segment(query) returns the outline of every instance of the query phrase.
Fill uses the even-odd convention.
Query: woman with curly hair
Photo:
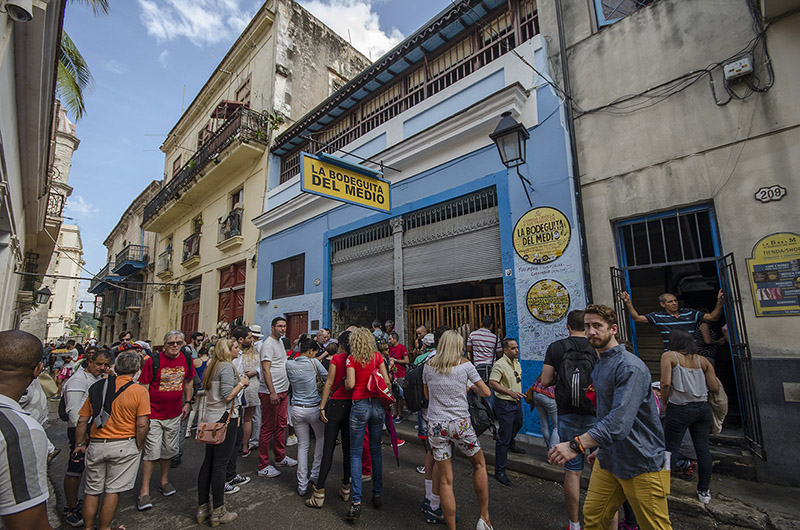
[[[365,328],[358,328],[350,334],[350,348],[351,354],[346,361],[346,372],[345,387],[352,392],[352,405],[350,415],[350,441],[361,441],[367,431],[369,435],[369,446],[372,463],[373,488],[372,503],[377,508],[381,508],[382,470],[381,441],[382,429],[385,417],[384,407],[374,393],[368,387],[369,378],[377,369],[389,388],[391,384],[383,358],[377,351],[375,339],[371,331]],[[351,505],[345,517],[348,521],[360,518],[362,505],[362,479],[359,472],[353,472],[352,477],[352,488]],[[360,470],[362,462],[362,448],[360,443],[351,443],[350,456],[350,470]]]

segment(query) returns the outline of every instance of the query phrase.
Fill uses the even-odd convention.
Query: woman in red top
[[[341,432],[341,445],[343,456],[343,472],[339,495],[346,502],[350,500],[351,492],[349,421],[352,401],[352,391],[345,388],[346,361],[350,353],[349,339],[350,331],[344,331],[338,338],[340,353],[331,357],[328,372],[328,376],[323,391],[320,404],[320,418],[325,425],[323,455],[321,466],[317,482],[312,488],[313,494],[305,501],[308,507],[322,508],[325,498],[325,482],[331,467],[337,438]]]
[[[369,446],[372,463],[373,489],[372,503],[377,508],[381,508],[382,470],[381,441],[382,429],[385,417],[384,407],[376,396],[368,388],[368,383],[372,374],[378,369],[388,388],[391,384],[383,358],[376,350],[375,337],[367,328],[358,328],[350,334],[350,349],[351,353],[346,362],[346,371],[345,388],[352,390],[352,405],[350,415],[350,440],[362,440],[367,430],[369,434]],[[362,481],[361,474],[357,472],[352,475],[352,487],[351,506],[345,518],[349,520],[357,520],[361,515]],[[350,449],[350,470],[361,470],[362,452],[361,444],[353,443]]]

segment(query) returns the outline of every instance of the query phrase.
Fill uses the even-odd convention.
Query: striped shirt
[[[0,516],[6,516],[21,512],[39,505],[48,499],[47,468],[47,439],[44,430],[40,424],[23,411],[19,404],[7,396],[0,394],[0,456]]]
[[[481,328],[469,334],[467,341],[467,346],[472,346],[473,362],[475,366],[483,364],[492,364],[496,358],[496,354],[502,353],[502,347],[496,335],[486,328]]]
[[[669,334],[671,330],[676,329],[685,331],[690,334],[693,334],[697,323],[703,320],[705,313],[694,309],[680,309],[678,317],[665,313],[652,312],[645,315],[648,321],[658,327],[660,331],[665,350],[668,350],[669,340]]]

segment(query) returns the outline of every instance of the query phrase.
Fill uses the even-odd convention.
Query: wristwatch
[[[568,442],[570,449],[579,454],[580,455],[584,454],[584,449],[577,436]]]

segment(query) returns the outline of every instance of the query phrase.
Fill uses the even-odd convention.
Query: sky
[[[151,181],[164,178],[164,155],[158,148],[185,108],[194,98],[237,37],[263,2],[254,0],[110,0],[109,15],[94,15],[91,9],[79,2],[68,3],[64,27],[87,61],[94,78],[94,86],[85,97],[86,113],[76,124],[80,146],[74,154],[69,179],[73,192],[67,203],[65,223],[80,226],[86,266],[85,278],[99,270],[106,264],[107,252],[103,242],[129,204]],[[451,0],[298,0],[301,4],[366,55],[376,60],[450,4]],[[95,297],[87,292],[89,281],[83,281],[79,293],[79,300],[88,312]]]

